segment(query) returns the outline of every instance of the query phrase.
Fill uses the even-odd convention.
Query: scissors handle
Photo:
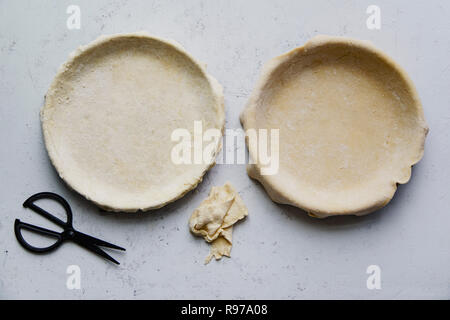
[[[47,192],[43,192],[34,195],[27,199],[23,204],[24,208],[29,208],[44,217],[53,222],[64,229],[64,231],[60,233],[37,226],[22,222],[18,219],[15,220],[15,224],[14,226],[16,238],[23,247],[28,250],[35,253],[44,253],[49,252],[57,248],[66,240],[75,242],[86,249],[107,259],[114,263],[119,264],[119,262],[114,259],[101,249],[99,246],[125,251],[126,249],[77,231],[72,227],[72,214],[71,207],[65,199],[55,193]],[[31,245],[24,240],[22,233],[22,229],[46,236],[58,239],[55,243],[47,247],[41,248]],[[65,222],[51,214],[34,203],[36,201],[41,199],[48,199],[56,201],[65,209],[67,217],[67,221]]]
[[[54,250],[61,245],[64,239],[62,233],[60,233],[40,227],[25,223],[16,218],[14,226],[15,234],[18,241],[24,248],[32,252],[37,253],[46,253]],[[30,245],[23,237],[22,233],[22,229],[23,229],[39,234],[50,237],[56,238],[57,240],[55,243],[47,247],[41,248]]]
[[[54,223],[63,228],[72,227],[72,211],[70,206],[66,200],[60,196],[54,193],[48,192],[42,192],[34,195],[28,198],[23,204],[24,208],[29,208]],[[59,203],[64,209],[67,217],[67,221],[65,222],[61,220],[35,204],[34,202],[43,199],[48,199],[53,200]]]
[[[64,229],[64,232],[58,232],[22,222],[16,218],[14,227],[16,238],[23,247],[28,250],[35,253],[46,253],[55,249],[61,245],[63,241],[67,239],[68,231],[73,230],[72,223],[72,212],[70,206],[66,200],[57,194],[49,192],[43,192],[30,196],[23,204],[23,206],[30,209]],[[67,217],[67,221],[63,221],[35,204],[35,200],[48,199],[58,202],[64,209]],[[23,229],[45,236],[55,238],[57,241],[50,246],[41,248],[29,244],[24,238],[22,234]]]

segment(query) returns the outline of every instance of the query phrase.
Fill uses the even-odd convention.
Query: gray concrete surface
[[[406,298],[450,298],[450,170],[450,87],[450,1],[336,1],[216,1],[24,1],[2,0],[0,4],[0,130],[1,134],[0,183],[0,298],[61,298],[66,299],[115,298],[250,298],[300,299],[311,298],[351,299]],[[243,165],[218,165],[209,172],[200,186],[182,199],[162,209],[144,214],[105,214],[64,185],[51,166],[43,144],[38,114],[46,91],[58,67],[78,45],[89,43],[99,35],[144,30],[155,35],[175,39],[197,58],[207,64],[209,72],[224,86],[228,129],[240,127],[238,116],[247,101],[263,62],[302,44],[316,34],[341,35],[370,40],[401,64],[411,76],[418,89],[430,129],[423,160],[414,168],[411,182],[399,188],[394,200],[384,209],[363,218],[350,217],[315,220],[296,209],[272,203],[260,186],[248,178]],[[15,218],[45,225],[34,213],[21,207],[21,203],[30,195],[44,190],[56,192],[67,198],[73,207],[75,225],[79,230],[124,246],[129,250],[124,254],[112,254],[123,263],[116,267],[72,244],[67,244],[50,255],[36,256],[22,249],[14,238],[13,223]],[[251,212],[248,219],[235,228],[232,258],[204,265],[203,261],[209,250],[207,243],[189,234],[187,221],[194,208],[205,198],[211,186],[222,184],[228,179],[236,186]],[[81,7],[81,30],[68,30],[66,9],[71,3]],[[366,9],[373,3],[381,8],[381,30],[368,30]],[[381,290],[368,290],[366,285],[368,265],[378,265],[381,270]],[[69,290],[66,286],[68,265],[79,265],[81,272],[81,289]]]

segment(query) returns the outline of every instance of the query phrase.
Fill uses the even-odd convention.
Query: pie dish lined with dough
[[[225,118],[222,88],[216,80],[206,73],[205,68],[186,52],[179,44],[142,33],[103,36],[88,45],[78,48],[60,68],[47,93],[41,116],[44,139],[51,160],[60,176],[73,189],[106,210],[131,212],[158,208],[181,197],[199,183],[206,172],[214,163],[176,165],[171,158],[171,149],[178,142],[170,140],[173,129],[185,128],[192,134],[195,121],[201,121],[203,130],[214,128],[223,132]],[[218,140],[212,151],[214,160],[222,145]]]
[[[271,176],[261,174],[262,164],[258,162],[256,141],[248,139],[247,144],[251,158],[257,160],[246,168],[249,176],[260,181],[273,201],[298,207],[315,217],[321,218],[334,215],[364,215],[383,207],[392,199],[398,184],[408,183],[411,175],[411,167],[421,159],[424,151],[424,143],[428,129],[418,95],[410,79],[398,65],[368,42],[338,37],[321,36],[313,38],[303,46],[271,60],[264,68],[260,79],[241,117],[243,129],[279,129],[279,171]]]

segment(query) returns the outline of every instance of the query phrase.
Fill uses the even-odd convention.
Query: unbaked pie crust
[[[205,68],[175,42],[158,38],[142,33],[103,36],[86,46],[82,46],[74,52],[66,63],[61,66],[47,93],[41,116],[45,144],[52,162],[61,177],[74,189],[106,210],[131,212],[158,208],[181,197],[199,183],[206,172],[214,163],[179,165],[171,161],[171,150],[176,142],[171,141],[171,134],[175,128],[184,128],[193,131],[194,121],[201,121],[204,130],[214,128],[223,132],[225,118],[222,89],[216,80],[206,73]],[[213,151],[213,158],[219,151],[222,144],[218,140]]]
[[[368,42],[338,37],[319,36],[314,38],[304,45],[272,60],[264,68],[261,77],[241,117],[244,129],[279,129],[279,171],[273,175],[261,175],[261,163],[249,164],[247,168],[249,176],[260,181],[274,202],[300,207],[314,217],[325,217],[335,215],[364,215],[383,207],[392,199],[398,184],[407,183],[411,175],[411,167],[423,157],[425,137],[428,131],[419,97],[411,81],[402,68]],[[257,159],[257,143],[249,138],[247,142],[251,158]]]

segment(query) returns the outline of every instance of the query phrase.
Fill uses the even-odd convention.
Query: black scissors
[[[45,253],[50,252],[56,249],[65,241],[72,241],[85,248],[117,264],[121,264],[114,259],[101,249],[100,250],[99,246],[125,251],[125,249],[115,245],[82,233],[75,230],[72,225],[72,211],[68,202],[63,198],[55,193],[47,192],[42,192],[34,195],[29,198],[23,203],[23,207],[29,208],[64,229],[65,230],[60,233],[37,226],[22,222],[18,219],[15,220],[14,228],[16,237],[19,243],[26,249],[35,253]],[[23,237],[21,231],[23,229],[28,230],[36,233],[55,238],[58,240],[55,243],[47,247],[41,248],[35,247],[26,242]],[[66,223],[35,204],[34,202],[41,199],[48,199],[56,201],[64,207],[67,217]]]

